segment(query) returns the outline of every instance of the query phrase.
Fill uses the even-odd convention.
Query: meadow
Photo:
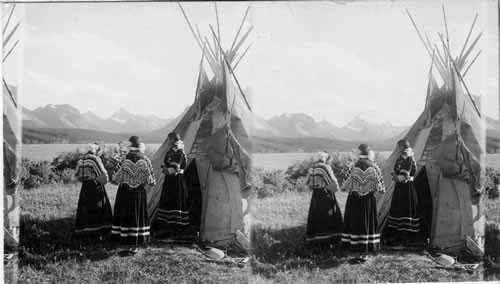
[[[252,223],[251,235],[253,248],[251,262],[244,267],[230,261],[215,262],[207,258],[193,244],[181,245],[166,244],[155,239],[135,257],[120,257],[118,245],[106,241],[98,242],[75,238],[71,233],[80,189],[80,183],[57,183],[44,185],[28,190],[21,190],[21,246],[18,273],[7,272],[5,277],[18,277],[19,283],[92,283],[96,282],[117,283],[182,283],[213,282],[240,283],[248,281],[252,283],[330,283],[334,281],[345,282],[413,282],[499,280],[500,274],[484,274],[483,268],[470,272],[437,268],[434,262],[421,251],[395,251],[383,250],[363,264],[349,264],[350,255],[336,247],[307,246],[304,241],[306,221],[311,194],[307,189],[292,186],[286,180],[287,168],[301,161],[309,159],[312,153],[281,153],[277,154],[254,154],[254,160],[260,189],[266,189],[265,194],[254,194],[252,202]],[[486,200],[485,204],[488,226],[492,227],[491,239],[486,243],[494,250],[491,255],[500,257],[500,249],[491,242],[499,241],[500,211],[497,200]],[[52,159],[57,153],[74,150],[74,144],[63,150],[52,145],[44,145],[45,151],[35,147],[30,158],[43,160]],[[116,193],[116,186],[108,184],[106,188],[112,204]],[[336,193],[341,209],[345,207],[346,193]],[[491,156],[488,164],[495,165],[500,159],[500,155]],[[381,158],[386,158],[389,152],[382,152]],[[29,152],[25,146],[24,157]]]
[[[496,276],[484,276],[482,269],[470,272],[437,268],[436,263],[424,254],[422,250],[412,251],[393,251],[384,249],[362,264],[349,264],[350,256],[338,247],[324,247],[307,245],[304,240],[308,208],[311,196],[310,192],[288,192],[254,202],[254,211],[259,213],[254,215],[252,230],[252,239],[254,259],[252,265],[251,283],[332,283],[403,282],[443,282],[494,280],[499,280]],[[335,193],[342,212],[348,195],[343,193]]]
[[[44,186],[28,191],[21,191],[21,233],[19,257],[20,261],[17,276],[19,283],[182,283],[197,283],[202,282],[223,283],[246,283],[249,267],[241,267],[236,263],[229,261],[213,261],[203,255],[201,251],[189,244],[183,245],[163,243],[153,238],[152,243],[146,246],[136,255],[132,257],[119,257],[120,246],[106,241],[92,242],[88,240],[75,238],[71,233],[81,184],[77,184]],[[112,185],[106,185],[107,191],[113,206],[117,187]]]

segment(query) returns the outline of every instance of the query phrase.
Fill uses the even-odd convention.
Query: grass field
[[[348,263],[350,256],[337,248],[307,247],[303,240],[310,197],[310,193],[299,193],[289,192],[254,201],[252,232],[253,254],[251,264],[244,268],[230,262],[212,262],[190,245],[168,245],[155,240],[134,257],[118,257],[120,249],[116,244],[106,242],[96,243],[74,239],[70,233],[74,220],[80,189],[80,184],[43,186],[32,190],[21,190],[21,250],[19,255],[20,265],[16,274],[10,262],[6,267],[5,279],[12,279],[15,275],[21,283],[93,283],[97,282],[118,283],[141,283],[145,282],[190,283],[196,282],[233,283],[247,282],[256,283],[330,283],[335,280],[342,282],[411,282],[500,280],[500,269],[489,269],[485,276],[481,269],[471,274],[457,270],[447,270],[436,268],[434,262],[420,252],[400,252],[384,250],[364,264],[352,265]],[[486,248],[495,261],[500,262],[500,200],[485,200],[485,212],[487,223]],[[272,168],[281,168],[292,159],[297,160],[308,153],[299,153],[297,157],[284,154],[270,162],[267,155],[262,153],[261,162]],[[107,191],[113,205],[116,192],[116,186],[107,185]],[[337,192],[340,207],[344,208],[346,194]],[[492,156],[488,164],[494,167],[499,160],[499,156]]]
[[[93,283],[97,282],[118,283],[136,283],[153,282],[182,283],[211,282],[240,283],[249,281],[253,283],[325,283],[334,281],[349,282],[413,282],[499,280],[498,276],[483,276],[482,269],[472,273],[435,268],[434,263],[420,252],[406,252],[382,251],[366,263],[354,265],[348,263],[350,256],[336,248],[307,247],[303,240],[310,197],[310,193],[288,193],[253,201],[252,243],[254,255],[251,264],[243,269],[231,262],[215,263],[207,259],[197,250],[189,246],[169,245],[154,241],[134,257],[118,257],[119,247],[109,242],[95,243],[74,239],[70,234],[80,189],[79,184],[46,186],[28,191],[22,191],[22,227],[20,264],[17,276],[20,283]],[[485,205],[488,222],[500,224],[500,212],[496,202],[490,201]],[[113,205],[117,186],[107,185],[108,194]],[[346,193],[336,193],[340,206],[344,208]]]
[[[319,283],[346,282],[414,282],[471,281],[483,280],[483,270],[479,269],[471,274],[463,271],[439,269],[435,267],[435,263],[421,252],[395,251],[383,250],[364,264],[348,264],[350,256],[336,247],[332,248],[308,247],[304,242],[305,230],[307,215],[311,193],[288,193],[256,201],[254,205],[254,211],[259,213],[254,215],[252,234],[252,241],[254,248],[254,260],[250,279],[252,283]],[[344,209],[346,198],[346,193],[336,193],[340,207]]]
[[[25,190],[21,191],[22,204],[21,225],[22,223],[19,259],[18,278],[19,283],[95,283],[99,282],[114,283],[194,283],[198,282],[229,283],[245,283],[248,277],[248,266],[242,269],[235,263],[227,261],[215,262],[208,259],[199,251],[189,245],[172,245],[154,241],[136,255],[132,257],[121,257],[117,255],[120,249],[116,244],[105,242],[94,243],[83,240],[76,240],[71,236],[70,231],[73,224],[80,188],[78,183],[74,185],[63,185],[46,186],[29,191]],[[117,187],[108,185],[107,191],[113,205]]]

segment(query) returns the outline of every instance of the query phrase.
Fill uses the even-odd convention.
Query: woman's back
[[[154,184],[155,182],[153,170],[152,165],[149,159],[142,153],[138,151],[132,151],[127,154],[120,168],[115,175],[114,180],[115,182],[128,184],[129,186],[133,188],[146,184]]]
[[[382,192],[385,190],[382,176],[381,172],[378,166],[369,159],[359,159],[355,164],[350,171],[350,174],[343,186],[343,190],[350,192],[352,191],[356,192],[361,195],[365,195],[369,193],[378,191]]]
[[[106,170],[105,170],[101,160],[99,157],[92,153],[87,153],[77,162],[76,175],[82,180],[95,180],[98,176],[102,174],[106,174]]]

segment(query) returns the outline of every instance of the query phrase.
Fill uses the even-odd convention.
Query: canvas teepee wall
[[[215,47],[211,47],[207,41],[203,41],[200,36],[193,33],[203,52],[202,59],[200,66],[195,100],[193,104],[184,115],[173,131],[179,133],[184,141],[188,160],[186,175],[198,180],[201,191],[201,206],[200,237],[204,240],[214,242],[228,242],[232,241],[238,230],[243,230],[243,215],[242,192],[251,168],[251,157],[245,149],[248,145],[249,139],[249,127],[246,123],[250,110],[247,100],[241,89],[234,73],[234,69],[245,52],[239,57],[238,52],[251,29],[236,43],[241,26],[230,49],[225,53],[220,46],[220,37],[212,30]],[[169,147],[166,140],[154,155],[152,162],[157,178],[157,185],[148,190],[148,200],[149,214],[152,222],[155,218],[164,178],[160,166]],[[204,66],[206,61],[214,77],[209,79]],[[196,176],[192,176],[188,171],[196,172]]]
[[[433,60],[433,65],[443,80],[443,84],[438,87],[431,68],[425,109],[405,136],[414,150],[417,163],[416,186],[419,197],[419,207],[424,234],[426,230],[432,246],[447,250],[462,249],[468,236],[480,246],[484,246],[484,217],[481,211],[480,199],[482,188],[483,169],[480,162],[481,156],[484,152],[485,140],[483,122],[478,108],[463,81],[463,76],[469,68],[465,68],[466,58],[479,39],[481,33],[464,53],[473,25],[472,26],[460,56],[454,59],[449,54],[449,49],[441,36],[444,56],[440,55],[436,48],[430,53],[431,47],[424,43]],[[391,172],[399,154],[395,150],[387,160],[382,169],[387,191],[385,195],[378,196],[377,205],[379,224],[381,231],[385,228],[390,206],[394,184],[391,180]]]
[[[3,108],[3,162],[4,192],[3,196],[4,212],[3,218],[4,222],[4,243],[6,248],[13,249],[17,247],[19,239],[19,206],[17,192],[19,186],[21,150],[21,126],[22,122],[21,115],[21,107],[19,103],[17,88],[8,84],[5,78],[2,78]],[[15,4],[6,8],[3,20],[3,51],[2,49],[3,64],[8,59],[19,42],[15,40],[16,32],[20,25],[20,21],[12,27],[12,18],[15,8]]]

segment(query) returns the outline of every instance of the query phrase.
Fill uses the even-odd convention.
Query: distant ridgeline
[[[43,128],[23,128],[22,138],[23,144],[79,144],[93,142],[115,143],[121,141],[127,140],[130,136],[129,134],[124,134],[112,133],[100,131],[84,129],[65,129]],[[161,141],[159,137],[157,141]]]
[[[247,149],[251,152],[257,153],[296,152],[310,152],[326,150],[329,151],[349,151],[357,147],[362,142],[352,141],[345,141],[326,138],[302,137],[295,137],[291,138],[283,137],[254,137],[249,141],[241,141],[249,146]],[[42,128],[23,128],[23,144],[79,144],[93,142],[115,143],[126,140],[133,134],[129,133],[124,133],[120,134],[86,129],[64,129]],[[396,141],[387,140],[378,142],[364,142],[369,144],[377,151],[383,151],[392,150]],[[162,143],[168,133],[162,135],[149,133],[147,134],[139,134],[142,140],[146,143]]]
[[[254,153],[304,152],[327,151],[349,151],[356,148],[361,143],[367,143],[376,151],[389,151],[394,149],[397,138],[380,141],[346,141],[326,138],[304,137],[253,137],[249,144],[248,150]],[[42,128],[23,128],[23,144],[79,144],[93,142],[115,143],[126,140],[133,134],[125,133],[121,134],[85,129],[64,129]],[[488,153],[500,153],[500,137],[495,137],[492,135],[488,135],[487,144]],[[139,134],[145,143],[162,143],[168,133],[162,135],[154,133]]]

